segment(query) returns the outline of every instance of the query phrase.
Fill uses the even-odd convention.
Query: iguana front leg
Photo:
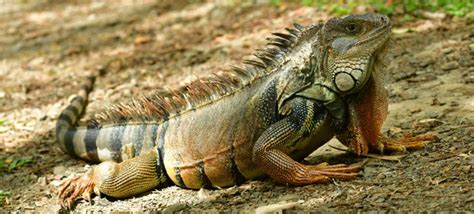
[[[120,163],[111,162],[111,161],[104,162],[94,167],[84,174],[68,180],[64,183],[59,191],[59,201],[62,206],[69,208],[73,205],[75,201],[81,198],[89,200],[93,193],[99,195],[102,193],[117,198],[123,198],[128,197],[142,193],[157,187],[161,183],[165,182],[166,178],[163,171],[157,165],[158,155],[156,149],[146,154],[130,159],[124,161]]]
[[[371,152],[383,153],[385,151],[403,151],[423,148],[427,142],[438,139],[432,135],[424,135],[412,137],[404,137],[400,139],[391,139],[381,134],[381,129],[388,112],[388,95],[386,90],[383,85],[380,77],[374,77],[369,80],[364,88],[348,102],[348,123],[346,129],[341,133],[337,134],[337,138],[344,144],[353,148],[355,153],[359,155]]]
[[[333,165],[324,164],[314,165],[304,165],[292,159],[287,154],[291,152],[295,145],[302,137],[307,136],[321,124],[317,117],[312,117],[319,109],[315,109],[313,102],[303,100],[299,100],[293,107],[293,113],[286,118],[279,121],[269,127],[259,138],[253,148],[253,160],[261,169],[273,179],[278,182],[286,184],[299,185],[304,185],[322,182],[330,178],[349,179],[356,177],[361,168],[348,166],[343,164]]]

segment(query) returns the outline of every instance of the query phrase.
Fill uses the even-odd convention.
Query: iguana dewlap
[[[378,138],[387,109],[387,97],[382,80],[376,72],[383,72],[380,61],[390,35],[391,24],[387,17],[377,14],[363,14],[331,19],[325,23],[306,27],[297,24],[285,34],[275,33],[276,38],[270,39],[269,47],[257,53],[258,60],[247,60],[243,68],[234,67],[232,71],[197,80],[184,87],[171,92],[167,96],[158,94],[133,101],[128,104],[120,104],[99,115],[85,127],[74,127],[86,107],[87,97],[95,80],[91,77],[84,85],[79,94],[61,114],[57,123],[56,136],[63,150],[80,158],[94,162],[102,162],[83,175],[66,181],[59,193],[60,202],[68,207],[79,198],[88,199],[93,192],[119,198],[129,197],[155,188],[169,181],[179,186],[192,189],[233,186],[249,179],[253,179],[267,175],[278,182],[293,185],[306,185],[325,181],[331,178],[347,179],[356,177],[359,167],[353,166],[320,164],[316,165],[304,165],[298,162],[336,135],[345,144],[351,146],[360,154],[373,150],[382,150],[386,142]],[[421,142],[409,144],[416,147]]]

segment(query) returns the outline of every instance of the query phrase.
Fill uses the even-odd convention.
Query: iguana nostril
[[[335,75],[335,83],[339,91],[340,90],[342,92],[346,92],[352,89],[355,85],[355,81],[350,74],[342,72],[339,73]]]

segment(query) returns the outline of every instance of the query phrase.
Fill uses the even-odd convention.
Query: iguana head
[[[391,30],[391,24],[389,19],[383,15],[370,13],[361,15],[351,15],[339,18],[335,18],[331,19],[325,23],[320,32],[320,47],[323,54],[321,71],[327,81],[331,81],[329,87],[338,93],[343,94],[351,94],[360,90],[371,76],[372,68],[379,58],[379,53],[385,49]]]

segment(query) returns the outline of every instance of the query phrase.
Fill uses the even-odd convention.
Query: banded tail
[[[81,154],[76,154],[74,147],[74,135],[78,130],[74,127],[84,113],[86,108],[89,94],[93,88],[95,80],[95,76],[91,75],[86,78],[86,81],[82,84],[78,93],[70,102],[68,106],[61,112],[58,118],[56,126],[56,139],[60,146],[63,151],[68,153],[74,156],[80,156]]]
[[[88,95],[92,90],[95,80],[95,76],[89,76],[82,85],[78,94],[71,100],[69,104],[59,116],[56,128],[56,139],[62,150],[76,157],[94,162],[99,162],[111,160],[117,162],[134,157],[149,151],[154,148],[157,137],[160,124],[156,123],[127,123],[127,121],[120,122],[98,123],[94,120],[86,126],[82,126],[76,127],[76,124],[84,113],[87,105]]]

